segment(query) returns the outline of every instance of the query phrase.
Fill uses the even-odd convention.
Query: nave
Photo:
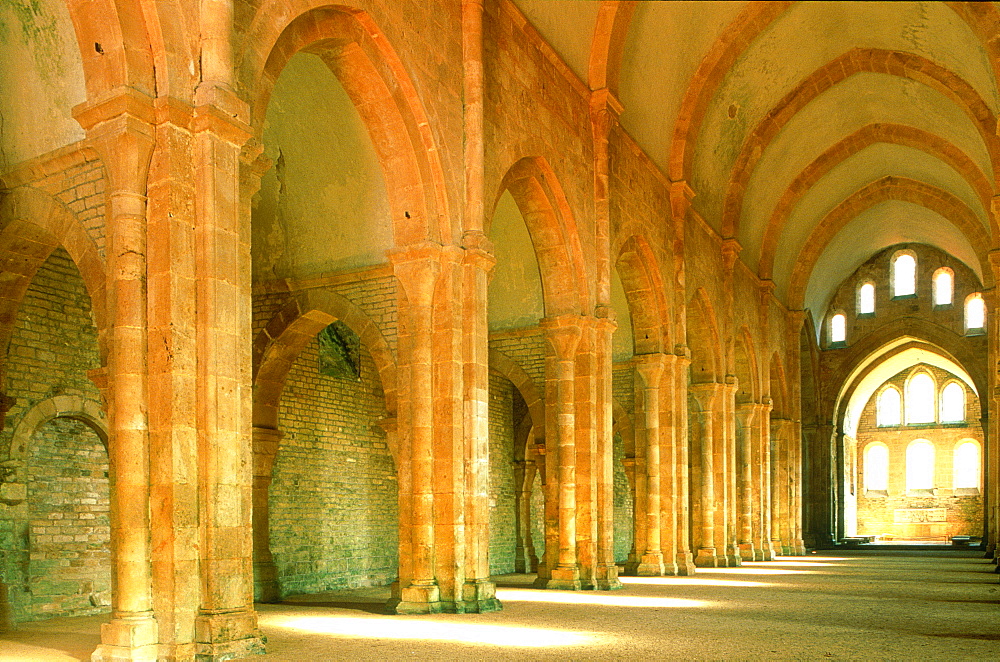
[[[782,556],[771,562],[749,562],[740,567],[705,569],[690,577],[623,577],[624,589],[613,593],[540,590],[530,588],[535,575],[512,574],[493,577],[505,610],[486,614],[383,616],[388,586],[291,597],[279,604],[257,604],[261,629],[268,639],[268,654],[254,659],[282,660],[463,659],[882,659],[990,659],[996,656],[1000,632],[996,625],[997,575],[979,550],[929,549],[925,551],[824,550],[807,556]],[[19,632],[0,635],[0,660],[66,661],[87,659],[99,640],[100,615],[29,622]]]

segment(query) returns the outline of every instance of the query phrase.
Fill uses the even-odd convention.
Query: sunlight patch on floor
[[[525,590],[517,589],[498,589],[495,594],[503,602],[529,602],[596,605],[618,607],[690,608],[698,608],[716,606],[714,602],[681,598],[644,597],[585,592]]]
[[[564,630],[465,623],[372,617],[368,618],[336,616],[311,616],[276,620],[268,623],[269,627],[275,627],[312,633],[343,637],[413,640],[537,648],[555,646],[578,646],[591,645],[607,639],[606,635],[590,632],[574,632]]]
[[[748,566],[740,566],[738,567],[712,568],[698,568],[696,574],[713,574],[717,573],[726,574],[749,575],[782,575],[805,574],[816,574],[816,571],[804,570],[799,570],[787,568],[762,567]]]
[[[699,577],[700,571],[696,575],[680,577],[675,576],[663,577],[618,577],[623,584],[682,586],[744,587],[763,587],[774,586],[774,583],[744,580],[714,579]]]

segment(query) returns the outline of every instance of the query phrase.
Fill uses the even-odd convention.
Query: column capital
[[[653,353],[649,354],[640,354],[633,357],[634,366],[637,372],[642,378],[645,384],[649,388],[657,388],[664,370],[667,356],[661,353]]]
[[[554,317],[546,317],[541,320],[540,325],[545,331],[545,336],[552,346],[555,352],[556,358],[561,361],[572,359],[582,335],[582,330],[587,322],[583,316],[570,314]]]
[[[753,424],[756,417],[760,412],[760,405],[751,402],[749,403],[742,403],[737,405],[735,412],[737,419],[744,428],[748,427]]]
[[[697,400],[703,413],[714,409],[721,394],[723,385],[715,382],[700,383],[690,384],[688,388],[691,395]]]
[[[411,305],[422,306],[430,306],[433,300],[433,294],[443,259],[443,246],[435,242],[425,241],[389,251],[389,257],[394,273]]]
[[[742,249],[740,244],[734,237],[729,237],[722,241],[721,249],[724,267],[727,271],[732,269],[735,264],[737,258]]]
[[[487,274],[492,272],[497,262],[494,253],[494,245],[481,230],[466,230],[462,236],[462,247],[465,252],[465,263],[476,267]]]
[[[685,220],[687,211],[690,207],[691,201],[696,195],[695,191],[690,187],[687,181],[683,180],[671,181],[670,186],[670,192],[671,210],[673,218],[677,221],[682,222]]]
[[[88,141],[99,154],[109,176],[109,195],[127,193],[145,197],[148,170],[155,142],[154,129],[156,114],[152,97],[128,86],[114,90],[98,100],[81,104],[73,108],[73,116],[86,132]]]

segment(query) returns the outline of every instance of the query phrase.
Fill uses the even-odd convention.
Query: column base
[[[678,576],[689,576],[695,574],[696,570],[692,554],[686,551],[677,554],[675,563]]]
[[[803,540],[798,539],[793,541],[792,547],[794,555],[802,556],[806,554],[806,548]]]
[[[257,627],[256,613],[248,609],[229,611],[202,612],[196,619],[195,624],[196,643],[195,648],[195,659],[200,662],[212,662],[237,659],[253,655],[261,655],[265,653],[264,639]]]
[[[596,581],[596,588],[599,590],[615,590],[624,588],[618,577],[618,566],[613,564],[606,564],[597,566]]]
[[[643,555],[639,564],[637,565],[635,573],[638,576],[663,576],[665,572],[663,555],[659,552],[655,552]]]
[[[461,613],[485,613],[498,611],[502,610],[502,605],[495,595],[495,584],[488,580],[466,581],[463,587],[463,597],[464,609]]]
[[[742,565],[742,559],[740,555],[736,554],[730,554],[725,557],[726,567],[738,567]]]
[[[694,565],[697,567],[726,567],[726,560],[724,556],[717,556],[715,548],[699,548],[694,559]]]
[[[543,581],[540,577],[535,583],[535,587],[557,590],[581,590],[582,586],[579,575],[579,569],[576,566],[567,568],[558,567],[551,569],[551,576]]]
[[[752,543],[741,543],[739,546],[740,552],[740,556],[743,561],[753,561],[762,560],[757,558],[760,555]]]
[[[150,611],[139,615],[121,616],[112,616],[111,622],[101,624],[101,644],[94,652],[91,657],[92,662],[121,662],[156,661],[158,656],[158,624]]]
[[[412,585],[399,589],[399,596],[395,595],[396,591],[394,586],[394,594],[387,604],[387,612],[393,614],[416,614],[439,613],[443,612],[444,608],[440,600],[440,590],[436,584],[422,585]]]

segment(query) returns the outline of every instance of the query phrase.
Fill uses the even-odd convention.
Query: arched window
[[[899,390],[892,386],[889,386],[880,393],[876,405],[878,426],[896,426],[901,424],[902,418],[901,396]]]
[[[861,285],[858,291],[857,313],[861,315],[870,314],[874,314],[875,310],[875,288],[873,283],[868,282]]]
[[[844,343],[846,340],[846,316],[842,313],[838,313],[832,316],[830,326],[830,343]]]
[[[934,447],[932,443],[923,439],[918,439],[911,442],[907,448],[906,455],[906,469],[907,491],[931,491],[934,487]]]
[[[974,490],[978,492],[980,484],[980,453],[979,446],[975,441],[967,440],[961,442],[956,446],[954,454],[954,490]]]
[[[968,296],[965,303],[965,322],[966,332],[982,331],[985,326],[985,319],[986,313],[985,304],[981,294],[975,293]]]
[[[894,259],[892,263],[892,276],[893,296],[898,297],[916,294],[916,259],[911,253],[899,253]]]
[[[887,492],[888,486],[889,451],[886,445],[879,443],[873,443],[866,446],[864,458],[864,483],[866,491],[876,491]]]
[[[925,372],[918,372],[907,381],[905,407],[907,424],[933,423],[935,419],[935,384],[930,375]]]
[[[940,403],[940,422],[947,423],[961,422],[965,420],[965,392],[963,386],[957,382],[951,381],[942,389]]]
[[[937,306],[948,305],[952,304],[953,300],[954,278],[952,270],[946,267],[942,267],[935,272],[933,278],[933,304]]]

